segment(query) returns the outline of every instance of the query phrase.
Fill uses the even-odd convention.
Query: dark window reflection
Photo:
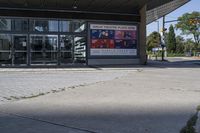
[[[43,48],[43,37],[41,36],[31,36],[30,38],[31,50],[34,51],[41,51]]]
[[[57,36],[49,35],[45,37],[45,49],[51,51],[57,51],[58,47],[58,37]]]
[[[11,41],[11,36],[9,35],[0,34],[0,64],[10,64],[12,63],[12,59],[11,48],[12,50]]]
[[[5,34],[0,34],[0,51],[7,51],[11,50],[12,46],[11,45],[11,35],[5,35],[7,34],[3,35]]]
[[[61,35],[60,39],[62,40],[60,40],[61,46],[60,45],[61,51],[71,51],[73,46],[73,36],[67,35]]]
[[[16,36],[12,37],[14,38],[14,49],[17,50],[21,50],[26,51],[27,49],[27,37],[22,35],[20,36]]]
[[[28,20],[24,19],[15,19],[13,20],[12,21],[12,30],[15,31],[28,31]]]

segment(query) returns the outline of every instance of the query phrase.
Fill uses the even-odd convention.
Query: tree
[[[176,24],[176,28],[181,30],[183,35],[193,35],[193,37],[195,41],[196,46],[197,48],[200,43],[200,19],[199,21],[200,17],[200,12],[193,12],[191,13],[186,13],[184,14],[180,17],[178,19],[179,22]]]
[[[161,37],[160,33],[156,32],[154,32],[150,34],[147,38],[147,49],[148,51],[152,51],[152,48],[159,47],[161,43]]]
[[[173,25],[170,25],[169,30],[169,32],[167,36],[167,51],[170,53],[175,53],[176,51],[176,35],[175,34]]]
[[[185,42],[184,49],[185,52],[192,52],[194,50],[195,46],[194,47],[195,42],[191,39],[187,39]]]
[[[179,53],[184,53],[184,46],[185,42],[183,41],[185,41],[183,37],[181,36],[177,36],[176,39],[176,52]]]

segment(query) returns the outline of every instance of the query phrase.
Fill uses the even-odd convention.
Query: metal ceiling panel
[[[148,24],[162,17],[163,16],[168,14],[180,7],[190,1],[191,0],[170,0],[170,2],[164,4],[162,3],[164,5],[161,5],[155,8],[154,7],[153,3],[149,3],[149,5],[150,6],[146,7],[150,9],[147,11],[147,24]],[[166,0],[165,1],[166,3]],[[151,9],[152,8],[154,9]]]

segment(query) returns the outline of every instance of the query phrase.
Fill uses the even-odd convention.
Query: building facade
[[[178,7],[189,1],[187,0],[180,2],[180,0],[176,0],[179,4],[173,4],[174,8],[166,8],[164,12],[161,13],[158,11],[165,8],[158,8],[173,1],[174,0],[165,0],[165,2],[141,0],[131,0],[133,1],[119,0],[92,0],[94,1],[86,0],[82,1],[78,0],[61,1],[53,0],[37,0],[15,1],[10,1],[2,0],[0,3],[0,67],[31,66],[63,66],[75,64],[92,65],[102,65],[125,64],[142,64],[146,63],[146,52],[145,48],[146,28],[146,24],[172,11]]]

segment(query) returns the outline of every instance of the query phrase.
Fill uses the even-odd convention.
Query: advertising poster
[[[92,48],[107,48],[108,49],[115,48],[115,44],[114,40],[110,39],[92,39],[91,49]]]
[[[137,26],[129,25],[109,25],[95,24],[91,24],[90,27],[90,55],[98,56],[117,55],[123,56],[124,55],[128,56],[126,55],[136,56],[137,54]]]
[[[92,39],[114,39],[115,34],[113,33],[115,33],[114,30],[94,30],[90,31],[93,33],[91,33]]]

